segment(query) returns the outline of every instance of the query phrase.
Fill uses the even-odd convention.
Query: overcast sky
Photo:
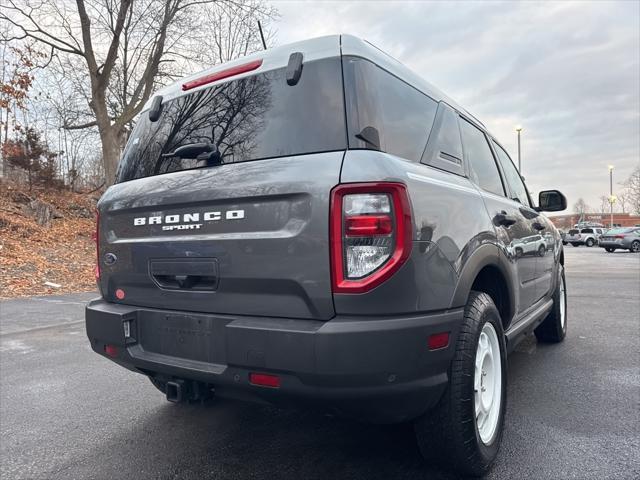
[[[621,188],[615,184],[625,179],[640,160],[640,1],[618,1],[571,2],[431,2],[315,2],[273,1],[282,16],[276,25],[278,45],[326,34],[349,33],[367,39],[402,62],[453,98],[481,120],[507,148],[517,162],[515,125],[523,125],[522,149],[523,173],[530,189],[535,192],[545,188],[559,188],[566,194],[570,207],[582,196],[590,206],[599,209],[601,196],[609,193],[608,164],[614,165],[614,194]]]

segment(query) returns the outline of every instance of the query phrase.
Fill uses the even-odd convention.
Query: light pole
[[[613,228],[613,205],[615,200],[613,195],[612,186],[613,182],[612,179],[614,166],[609,164],[608,169],[609,167],[610,187],[610,195],[609,199],[610,207],[610,228]]]
[[[518,125],[519,126],[516,126],[517,137],[518,155],[518,170],[520,174],[521,175],[522,175],[521,168],[521,131],[523,130],[522,126]]]

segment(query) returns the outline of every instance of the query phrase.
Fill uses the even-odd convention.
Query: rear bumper
[[[370,421],[389,423],[404,421],[419,416],[438,402],[448,382],[448,371],[463,312],[459,309],[439,313],[380,318],[338,317],[326,322],[307,320],[203,314],[153,309],[110,303],[98,298],[86,306],[86,331],[94,351],[131,370],[165,379],[188,379],[213,385],[217,395],[284,405],[305,405]],[[275,374],[282,380],[279,388],[260,387],[249,384],[250,372]],[[449,346],[432,352],[426,347],[429,335],[450,331]],[[105,355],[105,345],[116,346],[116,356]],[[130,322],[130,338],[125,339],[123,322]]]

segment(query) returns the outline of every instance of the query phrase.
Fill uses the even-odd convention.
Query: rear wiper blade
[[[201,143],[195,143],[183,145],[174,150],[173,152],[162,154],[162,158],[173,157],[193,159],[197,158],[203,154],[212,154],[217,152],[218,150],[216,145],[208,142],[203,142]]]

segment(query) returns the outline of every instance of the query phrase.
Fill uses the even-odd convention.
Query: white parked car
[[[580,245],[586,245],[588,248],[598,244],[600,236],[604,233],[605,229],[598,227],[588,227],[586,228],[569,230],[565,238],[565,241],[576,247]]]

